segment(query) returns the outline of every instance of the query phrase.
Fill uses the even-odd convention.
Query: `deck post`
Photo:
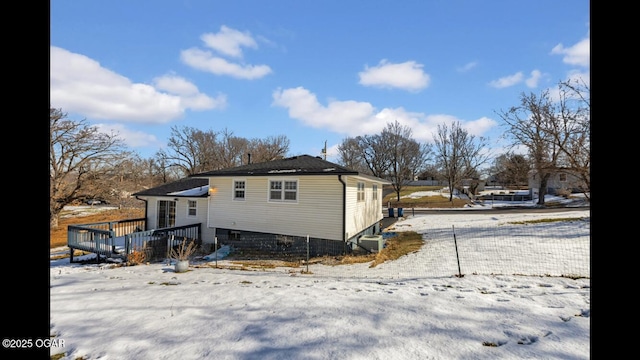
[[[73,263],[74,250],[73,248],[69,248],[70,250],[70,263]]]

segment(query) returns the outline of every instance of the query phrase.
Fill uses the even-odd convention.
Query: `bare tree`
[[[389,145],[385,142],[390,139],[384,137],[380,134],[373,135],[356,136],[357,147],[360,151],[360,156],[372,175],[381,178],[386,178],[389,170],[392,164],[392,158],[389,149]]]
[[[169,166],[175,166],[181,169],[185,175],[191,175],[202,172],[216,169],[216,138],[217,134],[211,130],[207,131],[203,131],[195,128],[186,126],[180,127],[174,126],[171,130],[171,137],[169,138],[167,151],[163,152],[162,156]]]
[[[400,200],[400,194],[402,189],[406,186],[407,182],[412,181],[415,175],[421,172],[430,151],[429,147],[420,144],[412,138],[412,130],[408,127],[401,125],[397,120],[392,123],[388,123],[386,128],[382,132],[383,143],[388,145],[387,151],[390,157],[390,164],[388,176],[392,183],[393,188],[396,193],[398,202]]]
[[[561,150],[560,164],[572,174],[578,178],[579,182],[577,186],[588,200],[590,196],[590,87],[581,79],[559,82],[559,92],[558,111],[560,120],[552,132],[555,142]]]
[[[262,139],[256,138],[249,140],[245,138],[235,136],[228,130],[226,129],[220,133],[222,138],[217,145],[218,160],[216,165],[217,169],[239,166],[250,162],[255,163],[269,161],[284,158],[289,150],[289,140],[285,135],[267,137],[266,139]]]
[[[184,176],[184,172],[182,168],[172,164],[174,163],[169,158],[169,156],[164,149],[160,149],[155,154],[153,158],[149,160],[149,167],[147,171],[156,179],[153,186],[168,183],[179,179]]]
[[[58,227],[59,216],[64,207],[75,202],[103,195],[114,188],[107,181],[113,179],[112,169],[128,157],[121,140],[114,134],[100,133],[96,127],[88,125],[85,120],[77,121],[69,120],[63,110],[50,107],[50,228]]]
[[[410,128],[402,125],[397,121],[387,124],[381,134],[367,135],[344,139],[339,148],[340,160],[342,164],[354,170],[390,180],[399,201],[400,199],[400,192],[407,182],[413,180],[414,176],[422,171],[431,149],[426,145],[420,144],[412,138],[412,132]]]
[[[187,176],[203,172],[233,167],[247,163],[249,154],[251,154],[251,162],[263,162],[285,157],[289,149],[289,140],[285,135],[270,137],[263,139],[255,139],[249,140],[242,137],[235,136],[232,131],[225,129],[217,133],[211,130],[205,132],[194,128],[186,127],[178,128],[174,127],[169,141],[168,152],[161,155],[170,166],[179,166]]]
[[[222,132],[219,133],[221,139],[216,143],[215,150],[215,166],[207,170],[215,170],[234,167],[243,164],[243,155],[247,152],[249,141],[244,138],[234,136],[232,132],[225,128]]]
[[[255,163],[275,160],[284,158],[289,151],[290,141],[285,135],[280,135],[278,136],[271,136],[264,139],[253,139],[248,142],[248,147],[246,152],[251,155],[251,162]]]
[[[540,179],[538,190],[538,205],[544,205],[550,176],[558,169],[558,162],[563,153],[562,149],[568,140],[561,124],[560,118],[553,102],[550,97],[548,89],[539,96],[535,94],[520,94],[520,106],[515,106],[506,111],[501,111],[499,114],[507,126],[506,136],[511,138],[513,147],[524,146],[527,150],[536,177]]]
[[[454,122],[449,126],[442,124],[438,125],[437,134],[434,134],[436,163],[443,177],[447,182],[448,188],[450,193],[449,197],[449,201],[453,201],[453,196],[455,191],[460,189],[462,184],[463,179],[477,176],[479,168],[487,162],[491,155],[486,152],[487,144],[487,139],[483,137],[476,137],[461,127],[460,122]]]
[[[495,159],[494,164],[491,169],[491,172],[495,179],[501,186],[518,188],[527,184],[530,166],[528,161],[524,155],[511,153],[507,153],[499,156]]]
[[[358,139],[356,138],[346,137],[341,143],[338,147],[338,154],[339,158],[338,163],[350,169],[367,174],[372,174],[363,156],[363,151],[360,147]]]

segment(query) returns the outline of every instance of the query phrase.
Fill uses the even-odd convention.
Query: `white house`
[[[146,201],[145,218],[149,229],[201,223],[202,244],[228,244],[238,249],[283,252],[289,251],[294,252],[308,249],[313,256],[342,253],[363,235],[375,235],[381,232],[380,223],[384,216],[382,209],[382,186],[391,183],[386,180],[361,173],[311,155],[302,155],[267,162],[257,163],[196,174],[185,179],[136,193],[136,198]]]
[[[308,240],[312,255],[339,253],[352,241],[363,235],[380,234],[380,222],[384,216],[382,210],[382,186],[390,183],[386,180],[361,173],[311,155],[302,155],[267,162],[247,164],[242,166],[196,174],[190,177],[208,180],[209,192],[206,225],[208,235],[212,232],[220,244],[229,244],[237,248],[243,248],[282,251],[288,248],[305,247]],[[211,242],[212,237],[206,237],[203,242]]]
[[[584,182],[580,177],[570,170],[568,169],[559,168],[552,172],[547,182],[547,194],[553,195],[574,193],[584,191]],[[533,197],[537,197],[541,179],[537,172],[534,170],[530,170],[528,176],[528,187]]]

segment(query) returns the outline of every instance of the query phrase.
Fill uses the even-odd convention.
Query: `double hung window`
[[[297,202],[298,198],[298,180],[270,180],[269,185],[269,200],[272,201]]]

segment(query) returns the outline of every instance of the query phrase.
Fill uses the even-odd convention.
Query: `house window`
[[[373,186],[372,184],[372,189],[373,195],[372,193],[372,198],[375,202],[377,199],[377,189],[379,187],[375,184]]]
[[[357,185],[357,201],[360,202],[360,201],[364,201],[364,192],[365,184],[362,182],[358,182]]]
[[[171,227],[175,226],[175,220],[176,202],[174,201],[159,200],[158,203],[157,224],[158,228],[162,228]]]
[[[297,191],[298,193],[297,184],[298,183],[296,180],[290,181],[280,181],[282,180],[275,181],[270,181],[269,198],[270,201],[282,201],[293,202],[297,201]]]
[[[567,175],[564,173],[560,173],[559,176],[559,181],[562,182],[566,182],[567,180]]]
[[[197,202],[194,200],[188,200],[188,216],[193,217],[195,217],[197,214]]]
[[[245,181],[240,181],[236,180],[235,182],[234,180],[234,200],[244,200],[245,198]]]

